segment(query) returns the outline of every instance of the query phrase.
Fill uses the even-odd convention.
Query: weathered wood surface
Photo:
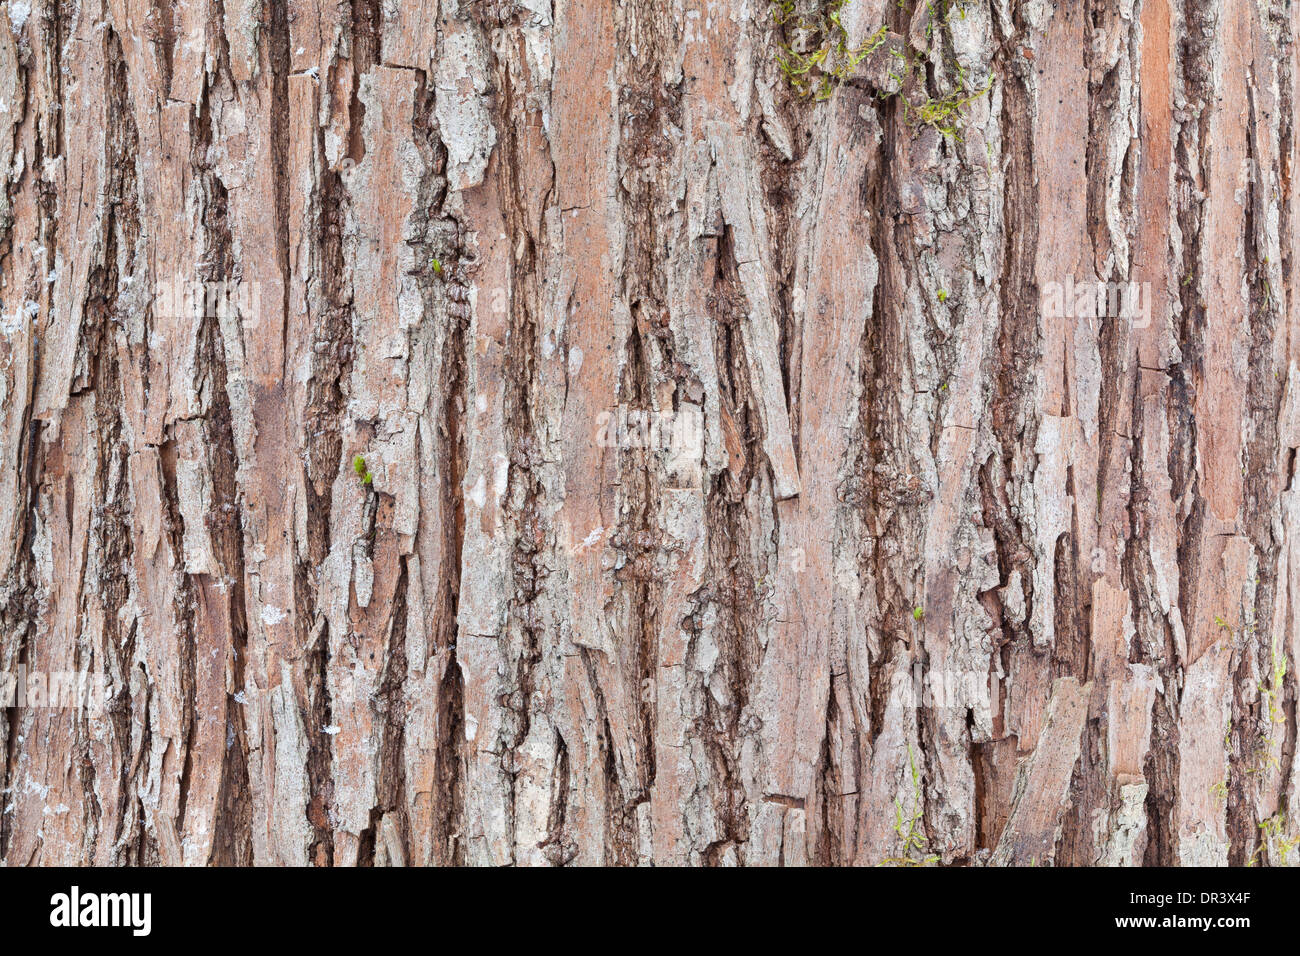
[[[1300,300],[1296,112],[1298,6],[1252,0],[979,0],[950,4],[849,0],[840,13],[854,45],[886,26],[887,43],[820,102],[794,95],[779,65],[781,36],[766,0],[100,0],[9,0],[0,34],[0,673],[93,670],[112,685],[104,709],[0,708],[0,861],[21,864],[1096,864],[1297,863],[1296,670],[1300,641]],[[909,115],[901,99],[984,89],[953,136]],[[1098,282],[1138,284],[1143,310],[1097,317],[1078,296]],[[923,64],[919,89],[889,76],[899,50]]]

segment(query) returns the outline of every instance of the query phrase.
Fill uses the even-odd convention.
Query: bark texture
[[[836,12],[849,48],[880,42],[810,97],[786,74],[820,42],[760,0],[9,0],[0,29],[0,672],[102,672],[111,684],[104,707],[0,709],[0,860],[22,864],[1276,864],[1300,862],[1295,667],[1300,648],[1300,274],[1300,202],[1294,194],[1298,6],[1274,0],[859,0],[791,3],[794,18]],[[1148,317],[1086,314],[1071,292],[1104,281],[1146,288]],[[1066,313],[1043,305],[1063,285]]]

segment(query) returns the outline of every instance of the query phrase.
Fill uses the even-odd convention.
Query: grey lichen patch
[[[436,69],[436,112],[441,138],[447,150],[447,177],[450,188],[457,190],[468,189],[481,183],[497,136],[487,104],[488,81],[486,55],[477,33],[465,24],[450,25],[444,35]]]

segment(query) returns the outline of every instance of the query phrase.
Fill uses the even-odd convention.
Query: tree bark
[[[794,0],[288,0],[9,0],[0,42],[0,674],[101,674],[105,700],[75,707],[34,700],[0,709],[0,861],[22,864],[1274,865],[1300,862],[1295,659],[1300,650],[1300,381],[1300,203],[1293,194],[1299,8],[1261,0]]]

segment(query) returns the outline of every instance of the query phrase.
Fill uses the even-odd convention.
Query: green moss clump
[[[778,44],[777,63],[798,95],[813,97],[819,101],[829,98],[838,84],[843,81],[860,62],[880,47],[886,41],[887,31],[883,25],[861,47],[849,48],[848,34],[840,19],[841,11],[847,0],[820,0],[810,6],[793,0],[776,0],[773,6],[774,23],[781,29],[782,37]]]
[[[356,455],[353,460],[353,467],[354,471],[360,478],[363,484],[367,485],[371,485],[373,481],[373,476],[367,467],[364,457],[360,455]]]
[[[848,33],[840,18],[846,0],[773,0],[773,20],[778,32],[776,62],[797,95],[820,101],[828,99],[862,61],[886,44],[889,34],[884,24],[859,47],[850,47]],[[928,125],[947,136],[957,140],[968,106],[991,91],[992,75],[982,88],[970,89],[960,63],[953,64],[957,74],[955,89],[946,96],[918,98],[909,89],[926,90],[926,58],[908,49],[891,47],[889,53],[894,62],[888,73],[890,83],[898,88],[881,93],[882,98],[898,95],[905,120],[912,126]],[[964,20],[966,8],[959,2],[943,2],[941,14],[936,8],[936,0],[924,0],[929,14],[925,36],[933,38],[936,26],[946,23],[956,11]]]

